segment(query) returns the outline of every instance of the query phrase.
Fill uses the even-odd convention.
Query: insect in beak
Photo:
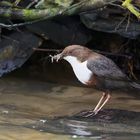
[[[53,63],[55,59],[57,63],[62,57],[62,53],[52,56],[53,55],[49,55],[50,58],[51,56],[51,62]]]

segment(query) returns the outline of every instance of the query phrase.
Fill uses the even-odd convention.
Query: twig
[[[139,19],[140,17],[139,9],[138,9],[132,4],[132,0],[125,0],[122,4],[123,7],[126,8]]]
[[[116,54],[108,52],[98,51],[100,50],[94,50],[95,52],[100,53],[105,55],[109,55],[116,56],[123,57],[131,59],[131,56],[122,54]],[[49,52],[59,52],[64,50],[62,49],[47,49],[37,48],[33,48],[34,51],[38,51]]]
[[[34,51],[38,51],[49,52],[59,52],[63,50],[61,49],[47,49],[37,48],[33,48]]]
[[[53,17],[47,18],[49,17],[42,17],[44,18],[33,20],[35,21],[29,21],[21,23],[14,24],[10,25],[12,24],[8,24],[0,23],[0,27],[8,28],[11,29],[17,27],[28,25],[42,21],[48,19],[52,18]]]
[[[109,3],[109,5],[121,8],[121,9],[125,9],[125,8],[118,4],[112,3],[113,2]]]
[[[14,3],[15,7],[16,6],[22,1],[20,0],[16,0]]]
[[[36,20],[34,21],[30,22],[32,21],[28,22],[21,23],[13,24],[8,24],[0,23],[0,27],[7,28],[11,29],[15,27],[18,27],[31,24],[38,22],[40,20]]]
[[[119,30],[117,29],[122,25],[120,24],[124,24],[123,23],[127,17],[127,13],[125,16],[118,24],[115,28],[115,31]]]
[[[33,6],[33,5],[39,1],[40,0],[33,0],[26,8],[28,9]]]
[[[127,32],[127,30],[130,24],[130,13],[129,11],[128,15],[129,13],[127,23],[125,31]]]

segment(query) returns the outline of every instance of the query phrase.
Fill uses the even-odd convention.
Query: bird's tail
[[[139,90],[140,90],[140,84],[135,82],[132,82],[131,84],[132,88]]]

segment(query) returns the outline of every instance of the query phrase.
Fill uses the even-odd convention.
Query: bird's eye
[[[72,53],[72,51],[70,51],[69,50],[68,55],[71,55]]]

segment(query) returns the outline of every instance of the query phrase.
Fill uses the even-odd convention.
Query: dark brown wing
[[[127,76],[123,73],[117,65],[110,59],[102,55],[100,55],[100,57],[95,58],[93,57],[92,59],[92,57],[88,60],[87,65],[88,69],[92,71],[95,74],[100,77],[108,78],[109,79],[124,80],[128,80]]]

